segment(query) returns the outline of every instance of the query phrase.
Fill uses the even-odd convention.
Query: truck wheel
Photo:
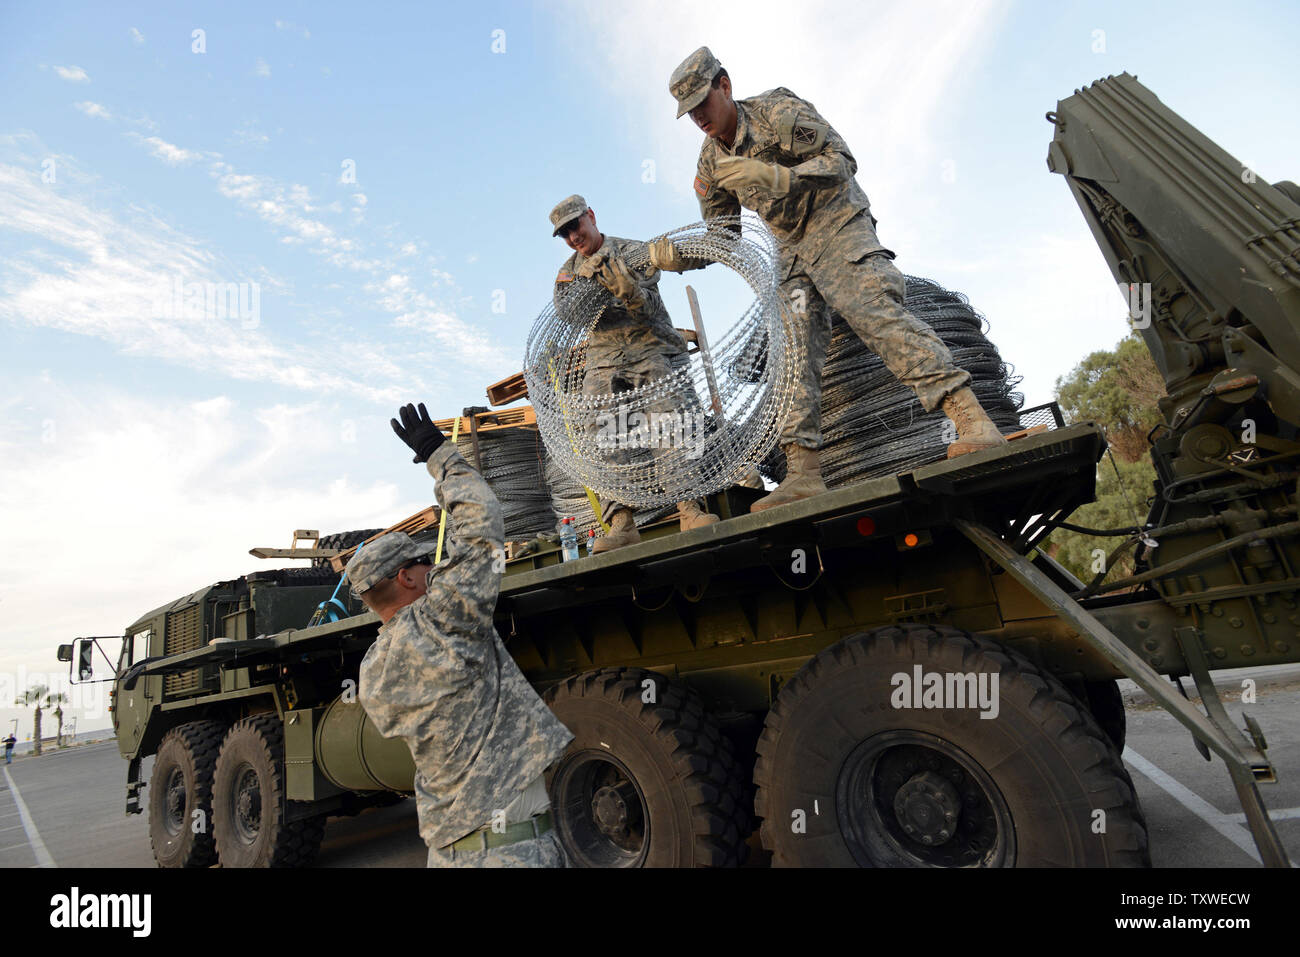
[[[1150,866],[1147,833],[1138,799],[1117,752],[1085,708],[1059,682],[1016,653],[988,639],[947,627],[900,626],[849,636],[811,659],[782,689],[767,718],[755,771],[762,840],[777,866]],[[923,689],[931,686],[926,675],[975,675],[985,674],[986,707],[952,707],[958,685],[954,679],[949,702],[908,697],[919,670]]]
[[[1122,753],[1126,738],[1126,716],[1123,699],[1116,680],[1105,680],[1085,683],[1086,698],[1085,702],[1097,723],[1114,745],[1117,751]]]
[[[219,746],[227,726],[217,721],[195,721],[171,729],[162,740],[156,754],[148,788],[150,838],[155,859],[159,867],[206,867],[216,863],[211,824],[213,775]]]
[[[309,865],[318,853],[324,832],[323,815],[289,823],[284,821],[284,781],[283,730],[278,715],[262,714],[240,720],[227,732],[216,761],[212,802],[215,845],[222,868],[299,867]]]
[[[692,688],[638,668],[612,668],[571,677],[547,693],[546,703],[576,737],[548,774],[548,786],[558,834],[572,865],[583,867],[738,867],[747,853],[749,813],[743,802],[743,779],[731,746]]]

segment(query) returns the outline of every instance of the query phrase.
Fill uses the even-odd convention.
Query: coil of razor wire
[[[600,395],[583,395],[584,347],[606,310],[616,301],[596,280],[577,278],[536,319],[526,346],[524,375],[544,443],[557,468],[580,485],[635,509],[650,510],[701,497],[732,485],[775,446],[782,423],[793,400],[798,371],[805,359],[804,333],[793,320],[778,287],[778,253],[774,237],[756,216],[748,214],[693,224],[667,233],[683,255],[727,266],[744,280],[753,296],[726,333],[675,365],[670,374],[636,389]],[[640,244],[624,257],[633,269],[648,266],[648,246]]]
[[[910,388],[904,386],[838,315],[833,314],[832,336],[822,377],[822,447],[820,459],[824,481],[832,489],[882,475],[897,474],[946,457],[946,447],[954,438],[953,428],[941,410],[926,413]],[[1020,382],[986,335],[988,321],[970,305],[966,297],[928,279],[906,276],[905,306],[915,317],[931,326],[950,351],[955,365],[971,373],[970,387],[987,413],[1004,434],[1021,428],[1018,416],[1024,397],[1014,389]],[[785,461],[779,453],[769,456],[760,469],[775,482],[784,479]]]
[[[502,505],[506,540],[513,541],[528,539],[542,532],[554,531],[554,521],[551,516],[551,502],[545,479],[543,458],[544,448],[537,430],[528,428],[504,428],[478,432],[478,450],[482,463],[481,473]],[[473,444],[467,436],[462,435],[459,448],[469,461],[474,462]]]

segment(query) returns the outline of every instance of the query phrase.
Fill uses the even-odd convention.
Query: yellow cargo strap
[[[440,562],[443,546],[445,533],[447,510],[443,508],[440,515],[439,527],[437,543],[435,555],[435,566]],[[457,416],[454,423],[451,441],[454,445],[458,442],[458,438],[461,419],[461,416]]]
[[[609,525],[603,521],[599,504],[598,498],[592,489],[584,485],[583,487],[597,523],[605,534],[611,530]],[[558,396],[560,392],[558,386],[558,375],[555,369],[554,355],[548,361],[548,366],[553,388]],[[572,449],[577,456],[576,443],[573,436],[566,405],[564,418],[566,434],[569,438]]]

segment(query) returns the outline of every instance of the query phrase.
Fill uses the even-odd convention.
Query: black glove
[[[433,423],[423,403],[419,403],[418,410],[414,404],[407,404],[399,410],[400,424],[397,419],[389,420],[396,435],[416,453],[413,463],[425,463],[445,440],[443,434]]]

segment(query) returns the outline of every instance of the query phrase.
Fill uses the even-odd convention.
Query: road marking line
[[[5,777],[17,806],[28,840],[40,866],[50,868],[57,866],[48,851],[12,777],[6,767],[4,771]]]
[[[4,847],[0,847],[0,852],[21,848],[28,848],[29,844],[25,842],[15,845],[11,845]]]
[[[0,827],[0,832],[11,830],[19,829],[22,825],[20,824],[4,827]]]
[[[1270,818],[1275,821],[1300,818],[1300,808],[1286,808],[1288,809],[1270,810],[1269,813]],[[1242,825],[1246,825],[1247,821],[1244,813],[1237,813],[1226,816],[1236,823]]]
[[[1126,746],[1122,758],[1169,795],[1252,858],[1257,863],[1263,864],[1249,831],[1243,831],[1233,819],[1233,815],[1221,812],[1172,777]]]

